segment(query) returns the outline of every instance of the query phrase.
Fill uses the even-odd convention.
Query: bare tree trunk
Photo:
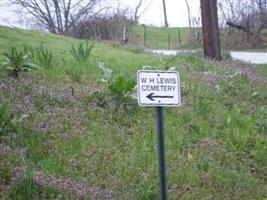
[[[163,4],[164,17],[165,23],[165,27],[168,27],[167,15],[166,10],[166,5],[165,0],[162,0]]]
[[[187,8],[188,14],[188,21],[189,29],[190,39],[189,37],[190,43],[192,43],[193,39],[192,25],[191,22],[191,14],[190,7],[188,1],[189,0],[185,0]]]
[[[217,0],[200,0],[201,6],[202,25],[203,39],[204,53],[205,57],[212,58],[212,59],[221,60],[220,40],[220,36],[218,24],[217,2]]]

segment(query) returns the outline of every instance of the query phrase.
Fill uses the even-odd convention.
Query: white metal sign
[[[180,82],[180,77],[178,72],[174,71],[168,71],[148,70],[141,70],[137,72],[138,94],[138,102],[140,106],[177,106],[181,105]]]

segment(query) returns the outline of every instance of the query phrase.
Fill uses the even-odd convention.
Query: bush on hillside
[[[87,39],[113,40],[117,40],[121,41],[123,38],[123,31],[125,27],[126,33],[126,37],[124,42],[127,43],[127,37],[129,30],[133,27],[134,23],[134,21],[130,19],[124,14],[117,13],[110,16],[111,15],[99,15],[82,20],[79,22],[73,28],[69,33],[71,35],[78,38]]]

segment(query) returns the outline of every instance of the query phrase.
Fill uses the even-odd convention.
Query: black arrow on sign
[[[150,93],[150,94],[146,96],[146,97],[152,101],[155,101],[155,98],[162,98],[160,99],[165,98],[173,98],[173,96],[158,96],[153,94],[155,93]],[[154,96],[153,97],[153,95],[154,95]]]

